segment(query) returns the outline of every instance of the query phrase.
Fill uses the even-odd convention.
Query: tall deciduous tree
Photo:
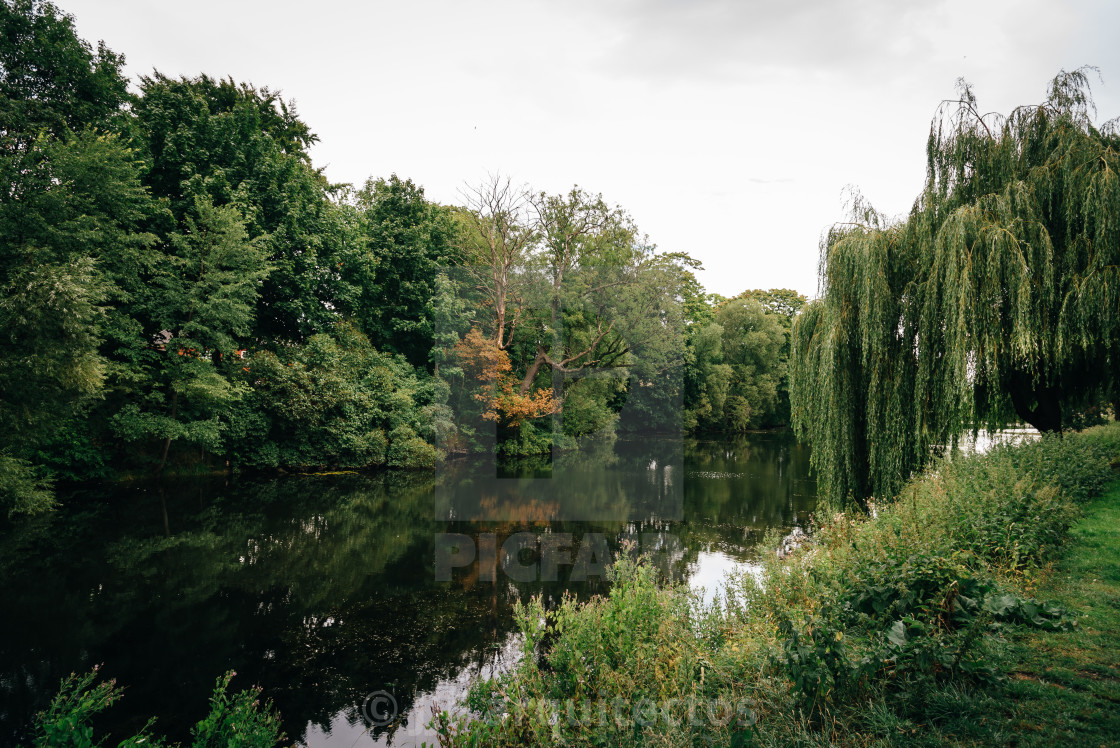
[[[695,262],[683,254],[660,253],[643,240],[627,213],[576,187],[564,195],[534,194],[503,179],[493,178],[468,194],[468,209],[461,214],[463,253],[469,285],[480,301],[482,337],[476,336],[458,352],[467,367],[494,379],[487,401],[496,393],[506,393],[492,410],[500,424],[517,427],[520,450],[548,450],[549,436],[538,432],[530,438],[534,418],[562,413],[573,396],[573,420],[552,424],[552,435],[578,436],[614,423],[622,400],[643,400],[646,406],[629,407],[635,427],[649,428],[649,418],[680,411],[669,400],[656,406],[650,398],[670,391],[679,400],[679,381],[684,349],[682,300]],[[471,364],[498,354],[478,348],[486,340],[498,352],[501,366]],[[507,391],[513,378],[521,381],[515,393]]]
[[[805,306],[807,299],[799,293],[791,289],[776,288],[767,290],[753,289],[744,292],[733,298],[752,298],[758,301],[768,313],[776,315],[782,320],[784,326],[788,329],[792,326],[793,319]]]
[[[354,202],[361,216],[361,232],[366,244],[345,276],[358,290],[347,310],[369,337],[376,349],[405,355],[411,364],[422,368],[428,365],[435,334],[433,301],[438,293],[437,275],[458,258],[453,244],[454,222],[451,210],[426,200],[423,188],[394,174],[388,179],[370,179],[356,195]]]
[[[785,332],[784,340],[779,351],[777,371],[777,401],[775,409],[769,416],[767,426],[790,425],[791,419],[789,373],[788,365],[791,353],[792,327],[797,316],[804,308],[807,303],[806,297],[791,289],[778,288],[765,290],[758,289],[745,292],[741,296],[755,299],[760,302],[767,313],[774,316],[782,326]]]
[[[610,355],[610,336],[621,319],[613,318],[607,298],[634,279],[628,273],[641,253],[636,251],[636,227],[624,211],[609,206],[600,195],[592,196],[575,186],[567,195],[551,196],[541,192],[533,201],[540,242],[537,258],[543,268],[547,285],[542,299],[548,306],[546,334],[541,336],[522,380],[521,391],[528,392],[542,368],[552,374],[553,399],[558,402],[562,399],[562,375],[579,373]],[[579,326],[588,332],[583,335],[573,334]]]
[[[262,241],[273,269],[261,287],[258,299],[257,336],[268,343],[297,342],[331,328],[355,289],[342,279],[340,270],[360,247],[352,223],[348,223],[329,199],[330,185],[311,165],[307,150],[317,139],[291,106],[271,90],[207,77],[173,79],[158,73],[141,79],[142,96],[135,105],[138,126],[152,165],[145,177],[154,197],[165,199],[177,224],[194,209],[196,198],[205,197],[218,207],[234,205],[240,213],[250,238]]]
[[[464,264],[464,274],[482,300],[493,312],[492,336],[498,349],[504,350],[511,344],[524,310],[523,271],[538,235],[530,214],[532,195],[527,188],[513,184],[511,179],[494,175],[465,192],[466,209],[456,214],[460,229],[458,233]]]
[[[0,424],[0,511],[31,512],[49,507],[52,493],[38,454],[72,425],[101,391],[108,366],[100,345],[108,330],[120,328],[121,317],[105,305],[123,297],[129,284],[125,277],[152,239],[135,230],[147,207],[135,157],[111,131],[117,129],[127,95],[126,82],[119,71],[124,59],[100,45],[96,53],[74,33],[73,19],[49,3],[17,0],[0,4],[0,183],[0,308]]]
[[[778,315],[768,313],[760,302],[748,298],[730,301],[719,309],[716,318],[723,331],[722,349],[724,362],[730,366],[732,374],[724,411],[724,425],[727,430],[738,431],[772,425],[771,420],[778,408],[780,384],[785,374],[786,363],[781,355],[787,336]]]
[[[105,127],[120,114],[122,105],[129,100],[127,81],[120,71],[125,59],[100,43],[96,51],[76,34],[72,18],[50,3],[37,0],[11,0],[0,3],[0,147],[6,150],[27,146],[42,133],[59,136],[92,126]]]
[[[161,439],[159,470],[166,464],[171,444],[178,439],[208,450],[219,449],[222,415],[246,393],[243,385],[229,373],[240,368],[239,350],[243,350],[254,323],[260,284],[270,271],[261,242],[249,239],[239,212],[231,205],[214,207],[206,197],[198,197],[193,211],[184,217],[183,229],[170,235],[168,251],[152,279],[152,289],[147,301],[151,316],[161,328],[148,359],[147,371],[137,376],[137,396],[114,417],[118,434],[127,440]]]
[[[685,424],[690,429],[740,432],[748,429],[771,427],[782,423],[781,391],[787,369],[788,321],[783,314],[770,313],[753,294],[762,292],[747,292],[718,306],[712,321],[691,331],[690,340],[691,367],[687,379]]]
[[[834,226],[822,246],[822,298],[810,306],[794,326],[793,418],[814,444],[813,459],[826,493],[836,498],[892,495],[909,475],[928,461],[933,445],[945,445],[970,428],[997,428],[1018,420],[1055,433],[1075,423],[1080,411],[1117,396],[1120,385],[1120,142],[1114,126],[1096,127],[1085,69],[1056,76],[1042,105],[1020,107],[1007,116],[981,115],[971,89],[962,83],[960,99],[944,104],[934,120],[927,145],[928,169],[925,187],[906,221],[891,223],[858,202],[853,223]]]

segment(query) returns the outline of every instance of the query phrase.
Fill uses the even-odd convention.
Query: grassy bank
[[[994,698],[986,714],[991,740],[985,744],[1052,745],[1099,746],[1120,744],[1120,483],[1114,483],[1103,498],[1093,503],[1083,520],[1071,530],[1071,550],[1041,584],[1042,591],[1078,614],[1078,628],[1069,632],[1049,634],[1023,629],[1013,632],[1002,660],[1009,674],[1004,688]]]
[[[581,604],[568,600],[550,610],[537,600],[520,610],[526,657],[511,674],[472,689],[469,715],[436,717],[444,745],[777,745],[1108,744],[1119,731],[1115,711],[1120,614],[1116,604],[1119,499],[1116,488],[1100,496],[1119,475],[1120,423],[944,463],[914,481],[894,500],[877,505],[874,518],[840,513],[818,518],[810,542],[786,561],[768,560],[762,585],[747,577],[733,582],[722,605],[705,608],[688,588],[662,585],[648,566],[627,558],[618,562],[610,595]]]

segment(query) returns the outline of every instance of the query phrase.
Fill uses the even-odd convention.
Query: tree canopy
[[[696,262],[682,253],[660,253],[646,241],[625,211],[577,187],[562,195],[536,194],[499,177],[492,177],[467,194],[467,208],[459,213],[460,289],[475,310],[474,328],[456,347],[459,364],[478,383],[475,398],[483,404],[479,417],[497,424],[497,439],[503,454],[536,454],[586,434],[614,429],[622,411],[649,427],[658,414],[679,416],[680,407],[658,408],[650,398],[680,398],[680,370],[684,344],[683,289]]]
[[[0,171],[9,186],[0,196],[0,466],[0,512],[30,513],[51,507],[53,481],[201,469],[429,468],[450,451],[498,449],[508,455],[544,454],[585,434],[613,435],[628,404],[634,428],[667,428],[678,413],[688,299],[696,300],[695,261],[683,253],[657,252],[623,210],[577,188],[561,195],[540,194],[493,180],[459,206],[436,204],[409,178],[368,179],[362,188],[330,184],[309,158],[315,134],[276,90],[209,76],[144,75],[130,94],[121,55],[78,38],[73,19],[47,2],[15,0],[0,5]]]
[[[1096,127],[1087,69],[1061,73],[1051,82],[1043,104],[1019,107],[1008,115],[982,114],[970,86],[961,82],[958,99],[941,104],[928,137],[926,184],[906,219],[891,222],[856,198],[851,222],[834,225],[822,243],[821,295],[795,323],[792,362],[793,418],[802,434],[810,438],[822,489],[833,498],[893,495],[909,476],[927,462],[934,448],[950,444],[965,431],[1025,422],[1047,432],[1079,425],[1099,404],[1119,398],[1120,375],[1120,143],[1114,122]]]
[[[100,348],[120,320],[104,303],[125,293],[115,282],[118,271],[143,254],[151,239],[139,230],[147,199],[140,184],[139,163],[118,132],[127,83],[119,71],[124,59],[100,45],[96,53],[74,33],[72,18],[48,3],[21,0],[0,4],[0,174],[6,187],[0,194],[0,424],[0,510],[29,512],[50,506],[49,478],[33,466],[37,449],[58,440],[100,394],[109,368]]]
[[[449,453],[492,450],[506,456],[542,455],[621,432],[737,431],[783,425],[788,420],[787,365],[790,324],[805,299],[790,290],[750,291],[732,300],[705,293],[695,276],[700,264],[685,252],[658,250],[624,209],[581,187],[550,195],[495,177],[464,193],[461,206],[437,204],[410,178],[370,178],[360,187],[330,184],[309,156],[317,136],[277,90],[212,76],[142,75],[130,93],[121,55],[78,37],[73,18],[46,1],[12,0],[0,4],[0,171],[7,183],[0,204],[0,512],[32,512],[50,508],[53,481],[202,469],[428,468]]]
[[[95,53],[89,44],[76,35],[72,18],[50,3],[37,0],[14,0],[0,4],[0,136],[3,148],[8,149],[25,145],[42,133],[58,136],[92,126],[106,128],[128,100],[127,79],[120,73],[125,59],[100,43]]]

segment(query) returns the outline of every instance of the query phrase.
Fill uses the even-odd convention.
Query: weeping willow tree
[[[1086,69],[1060,73],[1050,84],[1045,103],[1017,108],[1010,115],[980,114],[973,91],[962,81],[959,99],[943,103],[933,120],[927,147],[927,175],[924,188],[905,220],[891,222],[856,199],[852,222],[833,226],[822,243],[819,299],[807,307],[794,326],[791,365],[791,398],[795,428],[814,445],[813,458],[823,496],[836,500],[894,495],[906,479],[925,464],[936,447],[953,443],[962,433],[1023,422],[1049,433],[1078,425],[1086,411],[1120,399],[1120,141],[1116,119],[1097,128]]]

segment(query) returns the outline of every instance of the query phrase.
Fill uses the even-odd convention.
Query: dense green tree
[[[762,304],[749,298],[727,302],[717,313],[717,320],[723,331],[723,355],[725,363],[731,367],[732,374],[729,392],[724,408],[724,419],[729,430],[738,431],[770,425],[778,404],[778,385],[785,372],[785,364],[779,356],[787,335],[776,315],[768,314]]]
[[[713,430],[722,426],[722,416],[729,392],[733,372],[730,366],[723,362],[723,327],[709,319],[709,321],[695,324],[689,329],[688,346],[688,357],[684,380],[684,411],[683,426],[686,431]]]
[[[807,300],[803,295],[791,289],[778,288],[765,290],[761,289],[754,289],[746,291],[734,298],[752,298],[759,302],[768,313],[778,316],[787,329],[792,327],[793,320],[806,304]]]
[[[688,369],[686,374],[685,425],[688,430],[738,432],[750,429],[771,428],[789,425],[788,370],[790,331],[794,318],[805,303],[804,297],[789,289],[748,290],[729,300],[711,296],[699,309],[689,331]]]
[[[835,498],[891,495],[930,458],[931,447],[948,444],[964,431],[1024,421],[1044,431],[1058,431],[1076,423],[1078,413],[1117,396],[1120,378],[1120,141],[1113,127],[1095,127],[1086,73],[1082,70],[1056,76],[1042,105],[1020,107],[1007,116],[981,115],[972,91],[964,84],[959,99],[945,103],[933,121],[927,147],[928,165],[926,185],[906,220],[892,224],[858,202],[853,222],[833,227],[822,246],[822,298],[808,307],[795,326],[792,382],[794,420],[814,444],[813,459],[825,494]]]
[[[695,282],[694,272],[700,268],[699,262],[683,252],[658,252],[656,247],[643,241],[635,246],[631,261],[618,269],[619,287],[607,289],[611,300],[609,308],[618,330],[618,342],[613,342],[608,350],[615,358],[603,356],[605,366],[627,365],[626,387],[619,427],[621,431],[638,432],[659,431],[679,434],[682,428],[683,383],[686,360],[687,311],[683,300]]]
[[[789,371],[788,365],[791,353],[792,327],[795,319],[808,303],[806,297],[791,289],[773,289],[765,290],[757,289],[745,292],[743,296],[755,299],[761,303],[768,313],[776,317],[784,329],[785,337],[778,354],[779,364],[776,405],[770,420],[770,425],[788,426],[791,422]]]
[[[273,270],[260,286],[256,335],[266,344],[301,340],[330,328],[354,291],[341,277],[340,268],[360,249],[361,241],[355,234],[356,225],[341,214],[339,206],[329,200],[330,187],[323,176],[311,166],[307,149],[317,139],[293,109],[271,90],[207,77],[173,79],[158,73],[141,79],[142,95],[135,106],[139,131],[152,163],[145,179],[155,197],[166,199],[175,222],[181,222],[201,196],[209,198],[215,206],[233,205],[240,211],[250,238],[262,240]]]
[[[73,20],[48,3],[18,2],[0,4],[0,176],[7,188],[0,193],[0,417],[5,426],[0,441],[0,511],[32,512],[50,506],[50,474],[65,473],[84,458],[97,459],[81,426],[86,409],[101,392],[109,366],[100,349],[105,335],[122,327],[123,320],[110,304],[127,295],[127,277],[152,240],[137,229],[148,209],[135,157],[117,136],[110,134],[127,97],[120,58],[102,45],[96,54],[74,34]],[[53,470],[43,471],[44,457]]]
[[[748,293],[721,304],[715,311],[714,320],[691,331],[689,385],[687,391],[685,424],[688,429],[737,432],[782,425],[779,391],[786,372],[786,361],[782,349],[788,345],[788,330],[781,315],[769,313],[761,303]]]
[[[433,322],[433,300],[437,293],[437,275],[457,259],[453,239],[454,219],[450,210],[425,200],[423,188],[393,175],[388,179],[370,179],[355,196],[355,204],[361,216],[364,251],[356,257],[347,276],[357,290],[353,304],[347,310],[378,350],[403,354],[415,367],[428,367],[435,333]]]
[[[206,197],[197,197],[194,210],[184,217],[183,229],[170,234],[166,253],[151,279],[151,289],[146,300],[147,312],[160,330],[154,338],[144,371],[136,372],[134,396],[113,419],[117,434],[130,442],[158,438],[162,441],[158,470],[165,465],[172,442],[179,440],[209,450],[221,449],[222,414],[245,394],[246,388],[229,374],[239,367],[240,354],[253,327],[260,284],[270,270],[259,241],[250,240],[237,209],[231,205],[215,208]]]
[[[100,43],[96,52],[75,34],[73,18],[50,3],[37,0],[6,0],[0,4],[0,148],[7,151],[28,147],[42,133],[58,137],[90,127],[107,127],[121,112],[122,105],[129,100],[127,80],[121,73],[124,58]]]
[[[242,379],[253,388],[230,417],[231,461],[245,467],[283,467],[300,469],[339,468],[364,468],[387,465],[412,468],[432,467],[437,457],[433,429],[440,428],[446,416],[442,409],[426,407],[446,396],[426,375],[419,374],[403,358],[374,350],[366,336],[349,323],[338,323],[329,333],[312,336],[306,344],[276,353],[261,350],[246,360]]]
[[[115,275],[126,272],[128,262],[150,244],[150,238],[131,230],[141,216],[145,201],[132,155],[113,137],[86,133],[64,142],[44,135],[29,150],[0,159],[0,170],[10,188],[0,195],[0,267],[4,276],[4,297],[0,305],[0,327],[5,333],[5,357],[0,363],[0,377],[4,378],[3,399],[12,409],[5,420],[21,439],[38,437],[75,404],[64,393],[92,395],[100,389],[106,367],[99,350],[107,300],[118,295]]]

